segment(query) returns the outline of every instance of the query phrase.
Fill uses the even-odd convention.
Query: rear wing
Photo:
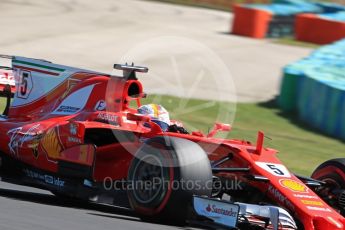
[[[10,94],[12,94],[12,97],[15,92],[15,79],[12,66],[12,62],[13,56],[5,55],[0,55],[0,96],[6,96],[6,97]]]

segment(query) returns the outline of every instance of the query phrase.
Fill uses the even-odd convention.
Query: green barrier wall
[[[293,74],[285,72],[283,75],[282,85],[281,88],[279,100],[279,104],[282,110],[286,112],[295,110],[296,106],[297,94],[297,88],[298,78],[301,77],[297,74]]]
[[[283,111],[295,111],[301,120],[326,134],[345,140],[345,39],[333,44],[322,47],[314,52],[308,57],[291,64],[284,68],[280,95],[279,98],[279,105]]]

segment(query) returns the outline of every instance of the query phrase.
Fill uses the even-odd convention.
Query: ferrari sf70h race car
[[[14,94],[7,84],[2,92],[7,98],[4,112],[0,119],[0,173],[2,181],[49,190],[60,199],[78,199],[87,202],[99,202],[129,208],[144,220],[177,224],[194,223],[206,223],[216,226],[220,225],[232,229],[258,229],[291,230],[295,229],[316,230],[336,230],[344,229],[345,223],[344,217],[335,209],[326,203],[318,194],[327,185],[324,181],[296,175],[289,171],[276,156],[277,151],[263,146],[264,134],[260,131],[255,145],[243,140],[215,138],[218,131],[230,131],[230,125],[217,123],[208,135],[196,131],[189,133],[183,128],[180,122],[175,122],[172,129],[164,131],[149,117],[138,113],[137,109],[145,95],[141,82],[137,78],[137,73],[144,73],[149,70],[145,67],[115,64],[114,68],[123,72],[121,77],[55,64],[48,61],[14,56],[0,56],[11,61],[9,66],[1,66],[1,69],[12,72],[16,82]]]

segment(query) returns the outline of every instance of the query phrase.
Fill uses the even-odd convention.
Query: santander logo
[[[212,207],[209,203],[207,207],[206,206],[206,211],[212,213],[220,214],[221,215],[235,217],[237,216],[237,212],[232,209],[228,210],[223,208],[219,208],[215,205],[212,205]]]

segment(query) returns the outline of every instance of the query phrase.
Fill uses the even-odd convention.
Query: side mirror
[[[215,124],[212,130],[207,134],[207,138],[211,138],[215,136],[219,131],[223,131],[227,132],[231,131],[231,126],[229,124],[219,123],[215,123]]]
[[[139,122],[149,122],[151,121],[150,117],[138,114],[128,113],[127,116],[127,120]]]
[[[148,123],[148,127],[150,128],[150,133],[154,134],[161,133],[162,131],[161,127],[154,122],[152,122],[150,117],[138,114],[128,113],[127,116],[127,120],[139,122]]]

